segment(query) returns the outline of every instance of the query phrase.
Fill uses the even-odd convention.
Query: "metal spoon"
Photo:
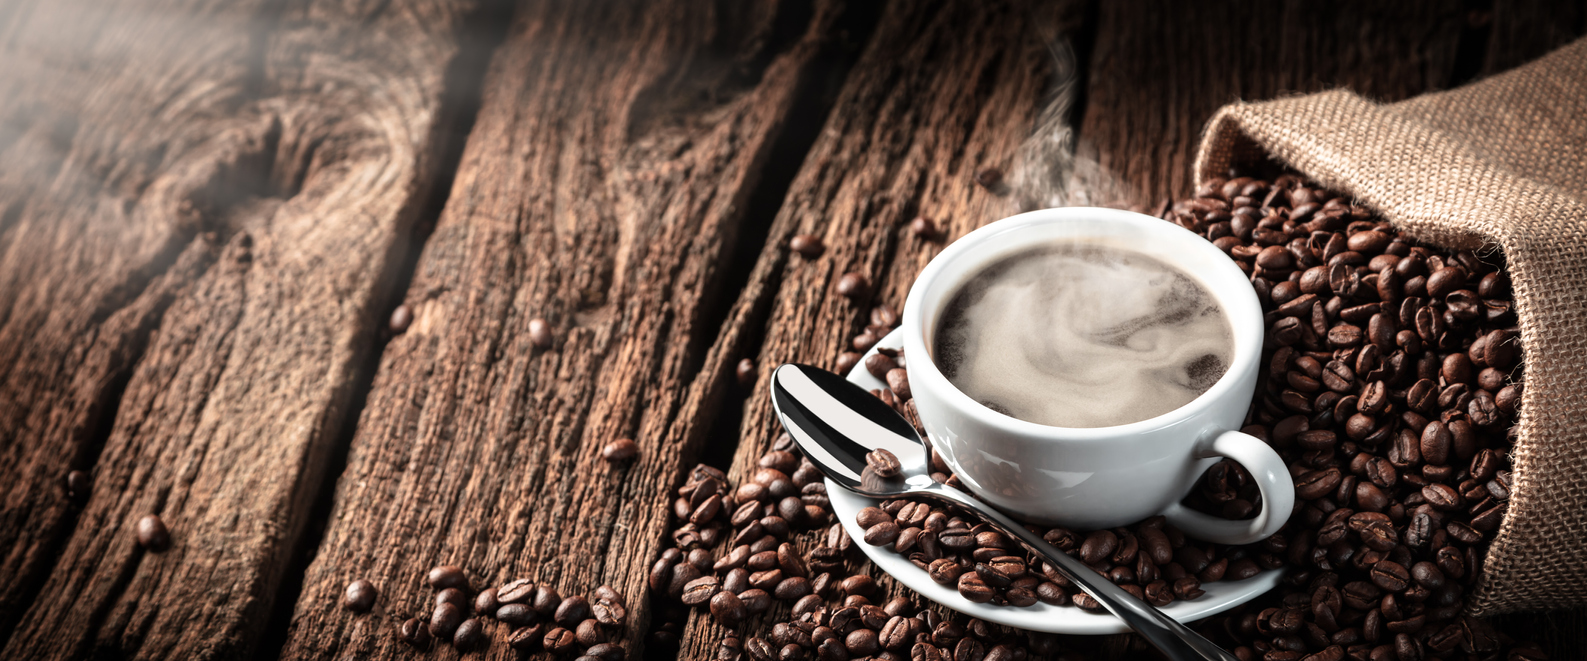
[[[771,379],[773,405],[782,424],[813,463],[831,480],[861,495],[877,498],[913,497],[930,499],[963,508],[1041,555],[1056,570],[1175,661],[1209,659],[1236,661],[1236,657],[1134,596],[1001,513],[960,490],[936,482],[929,477],[929,455],[919,434],[904,417],[862,388],[839,375],[806,365],[786,364],[778,368]],[[885,480],[865,471],[865,455],[881,447],[896,456],[903,468],[899,476]]]

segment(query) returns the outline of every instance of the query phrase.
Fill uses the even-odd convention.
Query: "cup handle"
[[[1177,501],[1164,512],[1166,519],[1192,537],[1221,544],[1235,545],[1252,543],[1275,534],[1288,519],[1294,507],[1294,488],[1291,476],[1283,461],[1271,447],[1259,439],[1238,431],[1223,431],[1198,453],[1199,458],[1219,456],[1233,459],[1243,465],[1256,481],[1262,498],[1262,508],[1252,520],[1230,520],[1218,518],[1187,508]]]

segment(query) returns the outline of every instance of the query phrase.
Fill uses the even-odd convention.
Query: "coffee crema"
[[[1185,405],[1210,388],[1227,371],[1233,352],[1232,327],[1215,299],[1200,284],[1172,266],[1142,253],[1091,243],[1062,241],[1015,253],[973,274],[951,296],[934,332],[934,362],[953,385],[988,408],[1019,419],[1056,427],[1087,428],[1114,426],[1149,419]]]

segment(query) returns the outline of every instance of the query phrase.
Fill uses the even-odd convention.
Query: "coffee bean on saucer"
[[[602,459],[614,463],[630,460],[637,456],[639,450],[636,442],[628,438],[620,438],[604,446],[602,450]]]
[[[878,448],[866,454],[865,459],[868,467],[878,476],[884,478],[890,478],[898,476],[901,471],[901,465],[896,455],[883,448]]]
[[[373,606],[378,596],[378,592],[372,583],[366,580],[359,579],[351,582],[347,586],[341,603],[343,608],[350,611],[361,613],[368,612]]]
[[[466,588],[468,584],[467,576],[461,568],[454,565],[443,565],[431,569],[427,576],[427,583],[433,588],[439,590],[450,588]]]
[[[146,550],[157,553],[169,548],[171,541],[171,537],[162,519],[157,515],[147,515],[139,520],[136,526],[136,536],[139,545]]]

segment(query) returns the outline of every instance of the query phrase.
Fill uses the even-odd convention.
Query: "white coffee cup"
[[[1160,513],[1191,537],[1226,544],[1251,543],[1276,533],[1290,516],[1294,502],[1293,482],[1281,458],[1265,442],[1239,431],[1256,386],[1264,332],[1263,313],[1247,276],[1222,251],[1192,232],[1156,218],[1120,210],[1075,207],[1035,211],[1014,216],[977,229],[947,247],[927,265],[909,292],[902,323],[911,390],[928,437],[966,487],[997,508],[1030,522],[1090,530],[1127,525]],[[1028,248],[1059,240],[1093,243],[1143,253],[1173,266],[1200,283],[1217,300],[1232,327],[1233,363],[1213,386],[1186,405],[1149,419],[1111,427],[1062,428],[1021,420],[989,409],[952,385],[931,360],[936,322],[956,288],[984,267]],[[1191,491],[1200,475],[1224,456],[1239,462],[1251,473],[1262,494],[1262,506],[1254,519],[1237,521],[1215,518],[1184,507],[1178,502]]]

